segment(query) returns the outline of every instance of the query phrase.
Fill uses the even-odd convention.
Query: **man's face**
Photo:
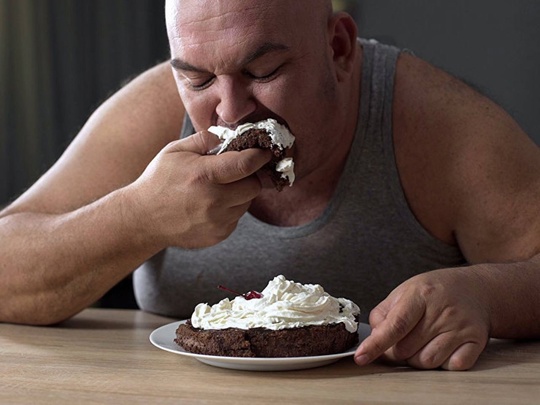
[[[331,50],[327,40],[325,1],[316,0],[168,0],[167,5],[167,24],[171,50],[173,70],[180,95],[197,132],[213,125],[220,125],[234,128],[242,123],[274,118],[286,125],[297,138],[293,154],[296,162],[299,176],[311,170],[310,165],[318,165],[328,147],[332,147],[332,131],[336,108],[336,80],[333,68]]]

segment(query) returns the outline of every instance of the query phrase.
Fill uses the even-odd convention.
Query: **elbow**
[[[37,314],[33,312],[31,313],[27,313],[22,311],[20,312],[14,313],[6,316],[2,313],[0,316],[0,323],[7,323],[24,325],[33,326],[55,326],[73,317],[76,313],[69,315],[63,314],[43,313]]]
[[[8,323],[35,326],[54,326],[71,318],[84,308],[78,309],[71,308],[63,303],[53,303],[37,297],[31,298],[26,296],[26,299],[10,299],[4,300],[0,309],[0,323]]]

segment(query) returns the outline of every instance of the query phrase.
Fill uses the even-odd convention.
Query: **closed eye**
[[[258,75],[253,73],[246,70],[245,69],[244,74],[250,78],[259,82],[266,82],[270,81],[276,76],[277,76],[282,66],[278,66],[277,68],[268,74],[262,75]]]
[[[251,72],[245,69],[242,73],[251,79],[261,83],[265,83],[270,81],[274,79],[279,73],[281,66],[278,66],[276,69],[267,74],[263,75],[258,75]],[[187,78],[189,89],[196,91],[201,91],[206,89],[212,85],[215,80],[216,76],[211,76],[205,81],[201,83],[197,83]]]
[[[192,90],[199,91],[203,90],[207,88],[212,84],[215,79],[215,76],[212,76],[207,80],[201,83],[196,84],[193,82],[189,80],[188,79],[189,86]]]

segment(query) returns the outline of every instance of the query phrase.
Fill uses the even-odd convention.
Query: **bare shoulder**
[[[17,212],[27,211],[45,213],[62,213],[81,207],[135,180],[159,151],[168,143],[178,138],[184,114],[184,110],[177,91],[169,64],[163,63],[148,70],[131,81],[101,105],[93,114],[57,162],[31,187],[11,205],[0,214],[2,216]]]
[[[409,204],[418,219],[428,231],[443,241],[459,245],[470,262],[503,261],[529,258],[540,251],[540,150],[518,125],[503,109],[456,78],[411,55],[402,54],[398,62],[393,115],[396,158],[401,179]]]

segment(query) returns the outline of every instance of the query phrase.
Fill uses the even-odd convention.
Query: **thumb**
[[[165,148],[167,152],[189,152],[201,155],[206,155],[211,150],[220,144],[219,139],[214,135],[207,131],[201,131],[185,138],[172,142]]]

